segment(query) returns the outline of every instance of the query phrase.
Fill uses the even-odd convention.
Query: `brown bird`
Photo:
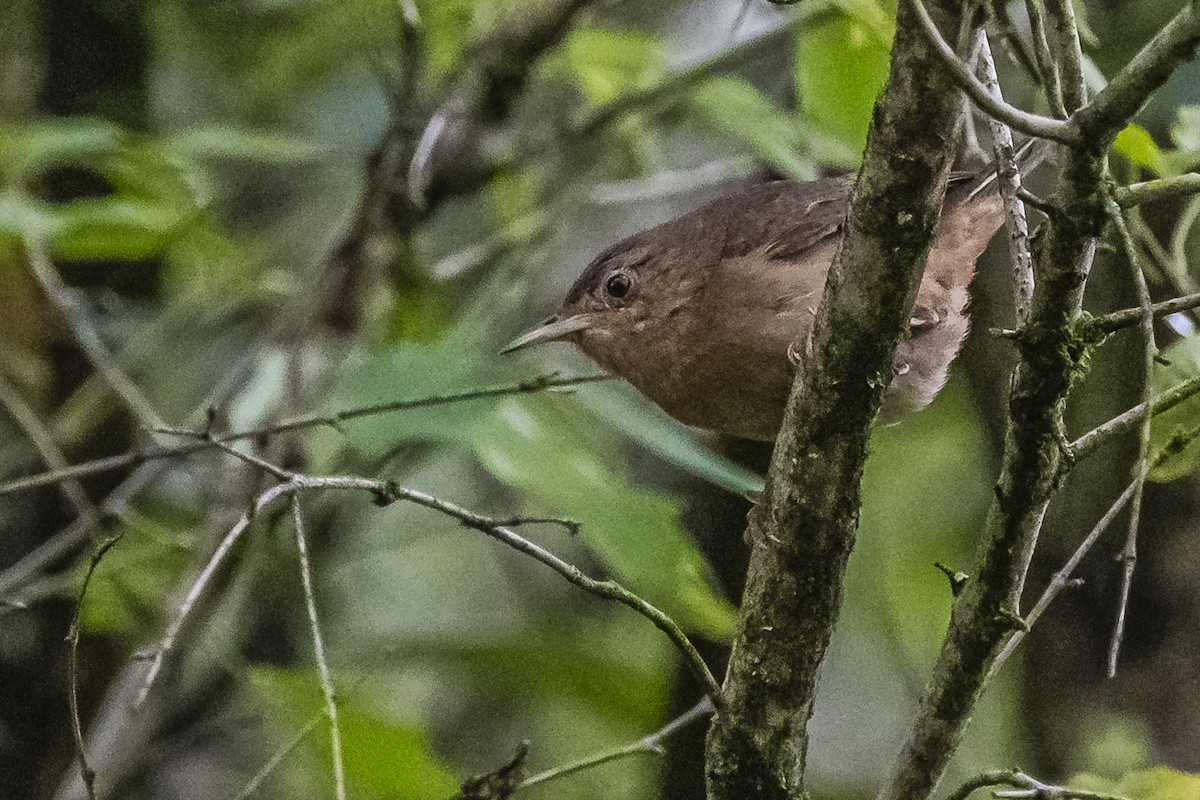
[[[852,178],[844,177],[805,182],[785,180],[756,185],[620,241],[597,256],[578,277],[556,314],[508,345],[504,353],[546,341],[571,341],[607,371],[627,380],[670,415],[689,425],[750,439],[773,440],[777,434],[802,347],[809,334],[849,208]],[[952,175],[936,237],[930,251],[912,312],[911,333],[897,348],[887,406],[925,407],[939,391],[968,331],[967,302],[975,263],[1004,221],[1003,203],[995,187],[995,172]],[[1023,170],[1030,170],[1045,149],[1025,146],[1017,159]]]

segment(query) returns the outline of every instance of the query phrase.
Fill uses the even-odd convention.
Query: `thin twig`
[[[919,28],[929,44],[939,56],[955,82],[985,113],[1028,135],[1044,138],[1070,145],[1078,143],[1079,139],[1078,132],[1062,121],[1030,113],[1002,101],[998,101],[974,75],[969,67],[962,62],[942,36],[921,0],[908,0],[914,9],[920,23]]]
[[[1200,217],[1200,197],[1193,197],[1189,201],[1180,215],[1171,234],[1170,249],[1172,265],[1172,273],[1180,275],[1190,275],[1189,264],[1190,250],[1188,246],[1188,241],[1194,225]]]
[[[143,393],[118,364],[99,334],[95,325],[77,292],[64,284],[41,243],[27,242],[25,248],[31,271],[48,299],[62,318],[88,360],[144,427],[162,427],[165,423]]]
[[[1041,86],[1044,82],[1036,63],[1036,57],[1030,54],[1018,28],[1013,19],[1011,6],[1007,3],[993,4],[991,11],[995,14],[999,34],[1002,42],[1010,59],[1019,65],[1036,85]]]
[[[162,668],[165,658],[172,648],[192,610],[230,551],[258,513],[279,498],[298,490],[299,482],[295,479],[269,488],[257,497],[250,511],[242,515],[220,542],[196,579],[192,584],[156,647],[149,666],[134,700],[135,707],[144,703]]]
[[[1009,786],[1013,789],[993,791],[993,795],[998,798],[1030,798],[1030,800],[1129,800],[1121,795],[1085,790],[1079,790],[1045,783],[1018,769],[988,771],[971,779],[950,794],[946,800],[966,800],[974,792],[985,788],[1001,786]]]
[[[196,440],[206,443],[273,476],[282,481],[290,480],[293,474],[268,461],[253,454],[240,451],[227,442],[212,436],[208,431],[193,431],[175,428],[158,428],[155,432],[172,436]]]
[[[1149,97],[1182,65],[1192,60],[1200,40],[1200,10],[1195,2],[1189,2],[1128,62],[1088,104],[1073,112],[1068,122],[1074,133],[1083,134],[1082,139],[1097,147],[1106,146],[1146,102]],[[1070,2],[1056,0],[1069,10]]]
[[[1149,401],[1137,405],[1086,433],[1067,446],[1067,451],[1071,458],[1076,463],[1090,455],[1105,443],[1139,425],[1148,416],[1154,416],[1165,412],[1194,396],[1200,392],[1200,375],[1183,381]]]
[[[96,774],[89,764],[87,759],[79,707],[78,686],[78,646],[80,637],[82,608],[88,587],[97,567],[104,556],[124,535],[123,531],[105,539],[100,543],[91,557],[78,593],[72,618],[67,634],[68,650],[68,696],[72,730],[80,771],[81,778],[88,800],[95,800],[95,785]]]
[[[60,470],[69,466],[66,458],[49,430],[8,379],[0,374],[0,403],[18,426],[30,440],[47,466],[54,470]],[[79,517],[95,512],[95,508],[86,491],[78,479],[63,480],[59,485],[59,489]]]
[[[1070,586],[1074,571],[1106,530],[1134,496],[1138,483],[1136,479],[1129,483],[1121,495],[1117,498],[1076,549],[1064,565],[1056,572],[1032,609],[1024,618],[1028,626],[1032,627],[1062,590]],[[1178,434],[1153,457],[1150,469],[1153,470],[1168,460],[1193,441],[1200,438],[1200,425]],[[1008,659],[1028,632],[1024,630],[1018,630],[1011,636],[1002,649],[990,674],[994,676],[1002,664]]]
[[[1117,188],[1114,193],[1114,199],[1123,209],[1153,202],[1190,197],[1200,192],[1200,173],[1191,172],[1181,175],[1140,182]]]
[[[54,470],[0,483],[0,495],[51,484],[67,479],[93,475],[121,469],[149,461],[188,456],[212,447],[217,442],[226,444],[248,439],[260,439],[290,431],[323,426],[338,430],[344,422],[364,417],[444,404],[546,391],[613,379],[611,375],[597,374],[561,377],[551,374],[518,383],[469,390],[464,392],[368,405],[326,415],[313,415],[215,437],[210,440],[169,447],[155,446],[86,462],[59,470]]]
[[[1024,0],[1030,23],[1035,61],[1043,89],[1046,93],[1047,100],[1052,112],[1060,119],[1065,119],[1067,115],[1064,104],[1062,92],[1060,68],[1049,46],[1042,7],[1041,0]]]
[[[977,20],[980,16],[981,4],[980,0],[972,0],[964,3],[960,21],[956,52],[962,55],[964,61],[974,71],[978,69],[978,60],[980,56],[980,44],[975,35],[977,31]],[[969,98],[964,93],[961,98],[962,106],[957,125],[961,135],[956,135],[955,139],[961,141],[962,153],[967,157],[977,157],[981,160],[986,160],[986,154],[979,142],[978,133],[974,117],[974,109]]]
[[[1078,29],[1074,13],[1073,0],[1046,0],[1054,17],[1058,41],[1057,53],[1062,82],[1061,87],[1063,101],[1068,112],[1073,113],[1087,103],[1087,88],[1083,73],[1083,60]]]
[[[1134,307],[1113,312],[1093,318],[1088,324],[1095,330],[1104,333],[1111,333],[1124,328],[1141,324],[1146,313],[1146,308]],[[1200,293],[1194,293],[1158,303],[1151,304],[1148,309],[1152,317],[1157,318],[1200,307]]]
[[[294,474],[290,480],[267,489],[256,498],[251,510],[242,516],[224,537],[187,593],[161,638],[136,698],[136,705],[144,702],[189,615],[228,554],[257,514],[276,501],[302,491],[327,489],[365,491],[374,495],[377,503],[385,505],[400,499],[435,510],[494,538],[548,566],[574,585],[600,597],[618,602],[633,609],[646,618],[667,635],[684,656],[686,664],[718,709],[722,706],[720,687],[697,650],[677,623],[662,611],[614,581],[598,581],[586,575],[576,566],[492,520],[462,507],[420,491],[402,487],[390,481],[380,481],[354,476],[311,476]]]
[[[105,517],[121,517],[130,500],[155,477],[156,471],[152,465],[148,465],[130,475],[100,503],[96,511],[77,518],[69,525],[28,553],[17,562],[0,573],[0,598],[15,602],[5,596],[27,588],[32,582],[33,576],[69,555],[86,542],[92,529],[101,523]]]
[[[1136,482],[1131,482],[1125,490],[1109,508],[1084,539],[1064,565],[1054,575],[1034,606],[1024,617],[1026,623],[1030,628],[1036,623],[1060,592],[1069,586],[1075,569],[1131,499],[1136,489]],[[1004,645],[991,668],[990,675],[994,676],[1023,640],[1028,632],[1022,629],[1014,631]]]
[[[684,656],[686,664],[719,711],[723,706],[720,687],[697,650],[677,623],[662,611],[614,581],[598,581],[586,575],[575,566],[507,528],[498,525],[492,520],[449,502],[417,490],[407,489],[390,482],[378,489],[381,499],[396,499],[405,500],[433,509],[457,519],[465,525],[477,529],[546,565],[580,588],[604,598],[616,601],[633,609],[644,616],[669,637]]]
[[[972,778],[947,796],[946,800],[965,800],[976,791],[980,789],[1004,785],[1015,785],[1012,775],[1014,771],[1010,770],[997,770],[983,773]]]
[[[331,750],[334,771],[335,793],[336,800],[346,800],[345,771],[334,684],[318,619],[309,558],[305,536],[299,496],[293,493],[290,497],[302,584],[314,650],[326,712],[329,721]]]
[[[287,756],[293,752],[327,715],[323,710],[316,713],[281,747],[271,756],[234,797],[233,800],[246,800],[254,794],[265,780],[274,772]]]
[[[527,778],[516,788],[518,792],[539,784],[557,779],[619,759],[638,754],[648,754],[661,755],[663,751],[662,742],[680,730],[711,715],[714,709],[710,698],[706,696],[692,708],[653,733],[626,745],[599,752],[563,766],[550,769]]]
[[[1145,481],[1150,468],[1151,416],[1143,417],[1140,428],[1138,457],[1133,468],[1133,484],[1135,488],[1130,504],[1129,528],[1121,556],[1123,568],[1118,610],[1109,651],[1107,670],[1110,678],[1115,676],[1118,657],[1126,626],[1126,616],[1132,580],[1137,558],[1137,539]],[[1144,341],[1143,364],[1143,403],[1148,404],[1152,398],[1154,361],[1157,350],[1153,326],[1153,313],[1150,295],[1135,243],[1120,211],[1114,203],[1113,224],[1116,229],[1132,273],[1136,292],[1142,312],[1141,327]]]
[[[1005,205],[1005,219],[1008,236],[1010,259],[1013,272],[1014,307],[1018,326],[1026,325],[1030,316],[1035,285],[1031,253],[1029,247],[1029,229],[1024,205],[1018,195],[1021,184],[1021,176],[1017,168],[1011,130],[1004,123],[989,117],[988,121],[993,139],[999,189]],[[976,45],[979,55],[978,64],[985,88],[999,102],[1003,99],[986,31],[981,26],[976,33]]]
[[[557,526],[563,528],[570,536],[577,536],[581,528],[581,524],[575,520],[553,517],[529,517],[519,516],[505,519],[494,520],[496,524],[505,527],[517,527],[540,524]]]

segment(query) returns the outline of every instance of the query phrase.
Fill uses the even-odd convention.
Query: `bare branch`
[[[1115,200],[1123,209],[1153,202],[1190,197],[1200,192],[1200,173],[1191,173],[1132,184],[1115,189]]]
[[[121,517],[131,499],[155,477],[156,471],[149,465],[130,475],[100,503],[96,511],[77,518],[69,525],[28,553],[15,563],[0,573],[0,602],[24,604],[32,596],[43,596],[53,591],[54,581],[36,581],[35,576],[55,563],[78,551],[88,541],[91,531],[108,517]],[[10,597],[15,593],[21,593],[20,600]],[[41,587],[41,591],[34,591],[33,586]]]
[[[1016,784],[1012,776],[1013,771],[998,770],[986,772],[972,778],[958,788],[948,796],[945,800],[966,800],[972,794],[980,789],[1004,785],[1011,786]]]
[[[936,227],[962,105],[937,54],[916,30],[913,5],[900,2],[889,79],[876,106],[866,152],[840,248],[831,267],[806,351],[810,353],[792,388],[762,497],[751,513],[746,535],[752,547],[746,588],[725,686],[728,712],[719,711],[707,742],[709,800],[799,797],[804,791],[807,730],[819,669],[839,610],[844,571],[854,540],[868,433],[892,374],[895,349],[911,320],[911,296]],[[960,3],[944,0],[940,8],[957,19]]]
[[[1063,590],[1069,586],[1075,569],[1114,520],[1129,502],[1137,488],[1137,482],[1131,482],[1125,490],[1109,508],[1077,548],[1062,568],[1057,571],[1031,610],[1024,618],[1030,628],[1038,621],[1050,604]],[[991,675],[994,676],[1028,634],[1028,630],[1020,629],[1014,631],[1000,652],[991,668]]]
[[[1200,376],[1189,379],[1180,383],[1148,402],[1141,403],[1086,433],[1067,446],[1067,451],[1074,462],[1078,462],[1094,453],[1100,446],[1141,424],[1146,417],[1160,414],[1200,393]]]
[[[498,525],[492,520],[449,502],[417,490],[407,489],[390,482],[377,485],[376,491],[382,501],[404,500],[436,510],[494,538],[548,566],[572,583],[588,592],[630,607],[647,618],[669,637],[684,656],[686,664],[719,711],[723,706],[721,689],[700,655],[681,628],[665,613],[613,581],[598,581],[586,575],[575,566],[507,528]]]
[[[1078,132],[1068,126],[1066,122],[1030,113],[995,98],[962,61],[942,36],[921,0],[907,0],[916,13],[919,29],[940,58],[955,82],[981,110],[1011,127],[1028,135],[1048,139],[1070,145],[1079,142]]]
[[[379,504],[385,505],[398,500],[408,501],[437,511],[486,534],[548,566],[571,583],[597,596],[618,602],[633,609],[648,619],[669,637],[683,655],[686,664],[718,709],[722,707],[720,688],[701,656],[678,624],[665,613],[614,581],[598,581],[588,576],[575,566],[491,519],[449,502],[420,491],[402,487],[391,481],[380,481],[354,476],[311,476],[294,474],[288,481],[269,488],[257,497],[251,510],[240,518],[222,540],[188,591],[160,640],[135,701],[139,705],[145,700],[162,668],[165,657],[169,653],[192,610],[232,548],[258,514],[279,499],[310,490],[349,490],[370,492]]]
[[[1010,789],[993,791],[993,795],[998,798],[1029,798],[1029,800],[1129,800],[1122,796],[1109,793],[1073,789],[1045,783],[1018,769],[986,772],[968,781],[948,796],[946,800],[965,800],[976,791],[985,788],[1001,786],[1014,787]]]
[[[100,562],[106,554],[123,537],[123,532],[107,538],[98,545],[90,560],[78,593],[74,610],[67,636],[68,648],[68,696],[72,730],[81,778],[88,800],[96,800],[95,787],[96,771],[88,764],[79,707],[78,686],[79,681],[78,668],[78,645],[80,636],[82,607],[91,580]]]
[[[1062,413],[1068,393],[1091,344],[1077,335],[1085,284],[1106,217],[1102,199],[1096,192],[1104,174],[1102,152],[1067,147],[1060,164],[1060,185],[1053,202],[1063,211],[1048,218],[1034,254],[1037,284],[1010,391],[1002,466],[972,575],[954,604],[951,620],[932,678],[893,771],[880,795],[881,800],[922,800],[932,795],[963,735],[988,681],[992,665],[1014,628],[1023,627],[1019,608],[1025,579],[1049,501],[1057,489],[1066,466]]]
[[[125,373],[102,340],[86,308],[74,290],[64,284],[41,243],[27,242],[26,252],[31,270],[49,300],[61,317],[90,363],[144,427],[160,427],[165,425],[161,417],[132,380]]]
[[[424,407],[553,390],[614,379],[608,375],[559,376],[551,374],[518,383],[469,390],[464,392],[374,404],[325,415],[311,415],[260,427],[218,436],[207,440],[173,447],[155,446],[0,483],[0,495],[55,483],[60,481],[122,469],[149,461],[188,456],[217,445],[273,436],[280,433],[316,427],[329,427],[337,430],[345,422],[360,418]]]
[[[1093,318],[1088,323],[1094,330],[1106,334],[1142,323],[1147,309],[1135,308],[1124,309]],[[1200,292],[1149,305],[1149,311],[1153,318],[1158,318],[1200,307]]]
[[[633,755],[644,754],[662,755],[663,751],[662,743],[675,733],[690,725],[711,715],[714,709],[710,698],[706,697],[696,705],[658,730],[632,743],[590,755],[569,764],[547,770],[527,778],[516,788],[518,792],[539,784],[564,777],[572,774]]]
[[[1099,539],[1134,496],[1140,482],[1136,475],[1120,496],[1116,499],[1062,567],[1054,575],[1033,608],[1025,617],[1027,625],[1032,627],[1062,590],[1070,586],[1074,571]],[[1200,425],[1176,436],[1172,441],[1153,457],[1151,469],[1158,467],[1188,444],[1200,437]],[[992,669],[993,676],[1012,654],[1029,631],[1019,630],[1014,632],[1001,651]]]
[[[235,796],[231,800],[247,800],[254,795],[265,780],[276,770],[286,757],[293,752],[327,715],[323,710],[311,716],[305,724],[267,760]]]
[[[1122,551],[1123,572],[1117,616],[1108,657],[1108,674],[1110,678],[1115,676],[1120,646],[1124,636],[1129,595],[1137,557],[1137,538],[1145,482],[1150,468],[1151,417],[1147,414],[1140,424],[1138,457],[1133,468],[1134,491],[1130,504],[1129,526],[1125,545]],[[1152,378],[1157,347],[1154,334],[1152,303],[1136,245],[1118,207],[1113,203],[1113,224],[1116,229],[1134,280],[1135,289],[1142,310],[1141,327],[1144,342],[1143,361],[1143,404],[1148,404],[1152,398]]]
[[[329,666],[318,617],[299,496],[293,493],[290,497],[303,591],[310,629],[330,731],[331,756],[333,761],[335,792],[336,800],[346,800],[345,771],[334,684]]]
[[[1030,22],[1035,60],[1041,83],[1052,111],[1059,119],[1065,119],[1067,115],[1063,98],[1059,66],[1050,49],[1046,32],[1045,20],[1042,11],[1041,0],[1025,0],[1025,5]]]
[[[170,652],[192,610],[231,550],[257,514],[276,500],[302,488],[298,478],[290,482],[277,485],[262,493],[255,501],[251,511],[243,515],[223,538],[189,589],[171,621],[167,626],[158,644],[134,701],[134,706],[140,706],[148,696],[163,666],[165,658]],[[339,486],[336,488],[360,488]]]
[[[1068,123],[1092,148],[1105,149],[1117,134],[1176,69],[1193,59],[1195,50],[1200,43],[1200,19],[1195,2],[1187,2],[1177,15],[1101,90],[1091,102],[1074,112]]]
[[[1054,16],[1058,43],[1058,64],[1061,70],[1063,100],[1066,110],[1073,113],[1087,101],[1087,89],[1083,74],[1083,61],[1077,24],[1072,0],[1046,0]]]
[[[1014,305],[1018,327],[1028,322],[1035,285],[1031,254],[1029,248],[1029,228],[1024,205],[1018,196],[1021,185],[1021,177],[1017,169],[1011,130],[1003,123],[989,117],[988,121],[992,132],[999,187],[1005,206],[1010,258],[1014,279]],[[990,94],[999,101],[1003,99],[986,31],[981,26],[976,33],[975,40],[979,55],[979,67],[983,74],[983,84]]]
[[[6,378],[0,375],[0,403],[34,445],[46,465],[54,470],[61,470],[68,467],[66,457],[56,443],[53,436],[30,406],[25,402],[17,388]],[[60,482],[59,489],[78,515],[81,516],[95,513],[95,509],[86,491],[77,478],[72,478]]]

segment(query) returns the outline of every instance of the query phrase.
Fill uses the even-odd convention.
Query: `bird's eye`
[[[631,287],[631,280],[626,274],[618,272],[610,276],[605,283],[605,289],[608,295],[615,298],[622,298],[627,295]]]

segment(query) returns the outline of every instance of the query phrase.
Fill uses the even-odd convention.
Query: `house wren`
[[[507,346],[504,353],[546,341],[571,341],[606,370],[626,380],[675,418],[689,425],[750,439],[773,440],[778,432],[796,368],[804,368],[800,354],[810,332],[849,207],[852,179],[846,177],[804,182],[785,180],[756,185],[620,241],[597,256],[575,281],[557,313]],[[976,261],[1005,220],[1003,206],[992,171],[952,175],[912,312],[910,335],[898,345],[887,405],[919,408],[929,403],[940,389],[968,331],[968,289]],[[1017,161],[1028,170],[1044,149],[1025,146]]]

